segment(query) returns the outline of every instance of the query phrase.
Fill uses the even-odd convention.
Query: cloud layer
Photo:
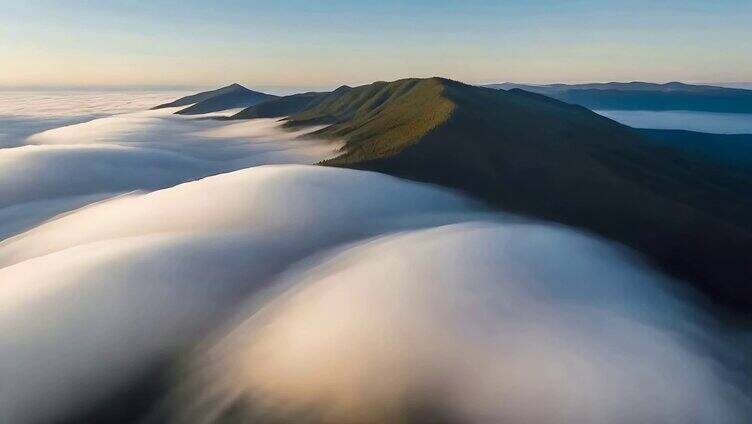
[[[168,353],[191,342],[227,314],[238,301],[267,285],[274,275],[292,263],[329,246],[390,231],[466,220],[474,204],[457,195],[375,174],[310,167],[279,166],[254,168],[213,177],[148,194],[135,194],[95,204],[42,225],[29,232],[0,243],[0,333],[0,375],[4,376],[0,396],[0,422],[44,422],[92,403],[135,378]],[[408,205],[395,199],[412,199]]]
[[[669,422],[737,423],[748,406],[727,371],[709,352],[727,347],[704,317],[673,295],[671,282],[638,264],[628,252],[573,231],[489,213],[475,203],[450,192],[373,173],[306,166],[259,166],[143,194],[133,194],[95,204],[54,220],[0,244],[0,374],[5,376],[0,395],[0,419],[15,422],[42,422],[94,406],[104,397],[130,385],[163,358],[183,352],[206,338],[173,387],[187,399],[168,411],[171,419],[218,419],[231,408],[251,417],[313,418],[326,422],[378,421],[417,417],[449,418],[469,422]],[[198,383],[200,392],[180,389]]]
[[[240,410],[252,422],[401,422],[406,421],[494,423],[742,423],[752,410],[725,370],[707,351],[709,330],[698,314],[667,291],[672,283],[630,259],[622,250],[566,229],[542,225],[501,223],[465,223],[391,236],[346,249],[326,262],[283,280],[289,290],[261,308],[251,308],[244,323],[231,328],[221,341],[207,349],[202,361],[205,371],[194,399],[184,399],[179,405],[189,405],[183,416],[211,421]]]

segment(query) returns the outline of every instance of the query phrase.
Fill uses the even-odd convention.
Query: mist
[[[216,176],[151,193],[134,194],[94,204],[0,243],[0,338],[0,372],[4,382],[0,391],[0,420],[6,422],[45,422],[86,408],[127,385],[160,360],[183,349],[224,317],[238,301],[255,292],[290,264],[332,245],[389,231],[468,220],[468,214],[485,214],[474,202],[454,194],[376,174],[311,167],[256,167]],[[412,198],[410,205],[401,205],[393,199]]]
[[[176,90],[160,92],[148,91],[132,91],[128,92],[108,90],[86,90],[82,89],[50,90],[31,90],[0,88],[0,147],[17,147],[25,144],[25,139],[33,134],[58,127],[86,122],[98,118],[143,110],[188,93]]]
[[[178,399],[184,421],[218,421],[230,414],[255,422],[367,422],[580,423],[689,422],[742,423],[751,411],[748,398],[734,385],[732,375],[711,353],[717,328],[673,294],[672,282],[643,266],[625,250],[565,228],[529,223],[464,223],[390,236],[348,247],[315,266],[292,272],[279,283],[289,288],[272,301],[250,308],[241,324],[229,328],[219,341],[209,346],[192,369],[205,369],[199,380],[187,384],[195,393]]]
[[[714,323],[675,294],[674,282],[646,268],[633,253],[587,235],[486,210],[482,205],[450,191],[368,172],[295,165],[259,166],[146,193],[134,193],[103,201],[59,217],[0,243],[0,375],[4,375],[0,398],[0,420],[31,424],[74,415],[134,384],[155,365],[173,357],[174,381],[157,403],[169,421],[215,422],[233,411],[255,422],[282,417],[300,422],[376,422],[437,418],[466,422],[626,422],[624,417],[650,422],[739,422],[749,411],[748,398],[717,355],[737,358]]]

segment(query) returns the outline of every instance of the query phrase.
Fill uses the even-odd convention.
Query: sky
[[[670,81],[726,83],[752,81],[752,0],[679,0],[463,1],[299,1],[171,0],[142,2],[66,0],[0,0],[0,86],[180,85],[209,86],[237,82],[253,87],[295,86],[304,87],[328,87],[410,77],[443,76],[471,83],[518,82]]]

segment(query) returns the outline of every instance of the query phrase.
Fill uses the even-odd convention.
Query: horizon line
[[[282,90],[299,89],[309,90],[318,89],[327,91],[335,89],[343,84],[314,84],[310,85],[292,84],[248,84],[250,83],[232,82],[212,84],[208,83],[186,84],[153,84],[149,83],[139,84],[50,84],[45,83],[16,85],[0,84],[0,91],[138,91],[179,91],[203,89],[212,89],[233,84],[239,84],[245,87],[257,90],[269,89],[273,90],[278,89]],[[556,84],[576,85],[583,84],[616,83],[632,83],[636,82],[662,84],[677,82],[693,85],[712,85],[731,88],[752,88],[752,81],[692,81],[670,80],[663,81],[635,80],[615,80],[567,82],[557,81],[541,82],[513,81],[500,79],[489,82],[461,82],[471,85],[480,86],[498,84],[514,84],[540,86]],[[343,83],[347,85],[354,86],[366,85],[378,81],[386,81],[382,79],[361,83]]]

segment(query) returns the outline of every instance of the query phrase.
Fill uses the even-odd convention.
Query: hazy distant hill
[[[506,89],[518,88],[543,94],[545,92],[575,90],[589,90],[587,89],[602,90],[635,91],[647,91],[670,92],[674,91],[689,92],[703,92],[708,90],[725,89],[721,87],[706,85],[696,85],[686,84],[679,82],[671,82],[663,84],[635,81],[631,82],[588,83],[584,84],[556,84],[536,85],[511,83],[491,84],[485,86],[489,88]]]
[[[277,96],[250,90],[238,84],[234,84],[215,90],[203,92],[181,98],[169,103],[156,106],[151,109],[157,109],[169,107],[190,106],[175,113],[185,115],[209,113],[235,108],[251,106],[265,101],[277,98]]]
[[[486,87],[507,90],[516,88],[549,96],[567,102],[581,105],[598,110],[679,110],[736,113],[752,113],[752,90],[719,87],[706,85],[693,85],[674,82],[663,84],[640,82],[618,83],[619,82],[569,85],[563,84],[541,85],[530,85],[507,83],[486,85]]]
[[[317,135],[346,141],[342,154],[324,164],[372,170],[460,189],[508,210],[592,230],[642,251],[667,270],[689,280],[715,298],[736,305],[752,306],[752,291],[748,277],[752,272],[752,199],[747,195],[752,179],[694,155],[685,154],[589,110],[518,89],[507,91],[476,87],[444,79],[436,78],[380,82],[356,88],[343,87],[332,93],[310,94],[310,99],[294,103],[299,111],[288,118],[287,126],[328,124]]]

